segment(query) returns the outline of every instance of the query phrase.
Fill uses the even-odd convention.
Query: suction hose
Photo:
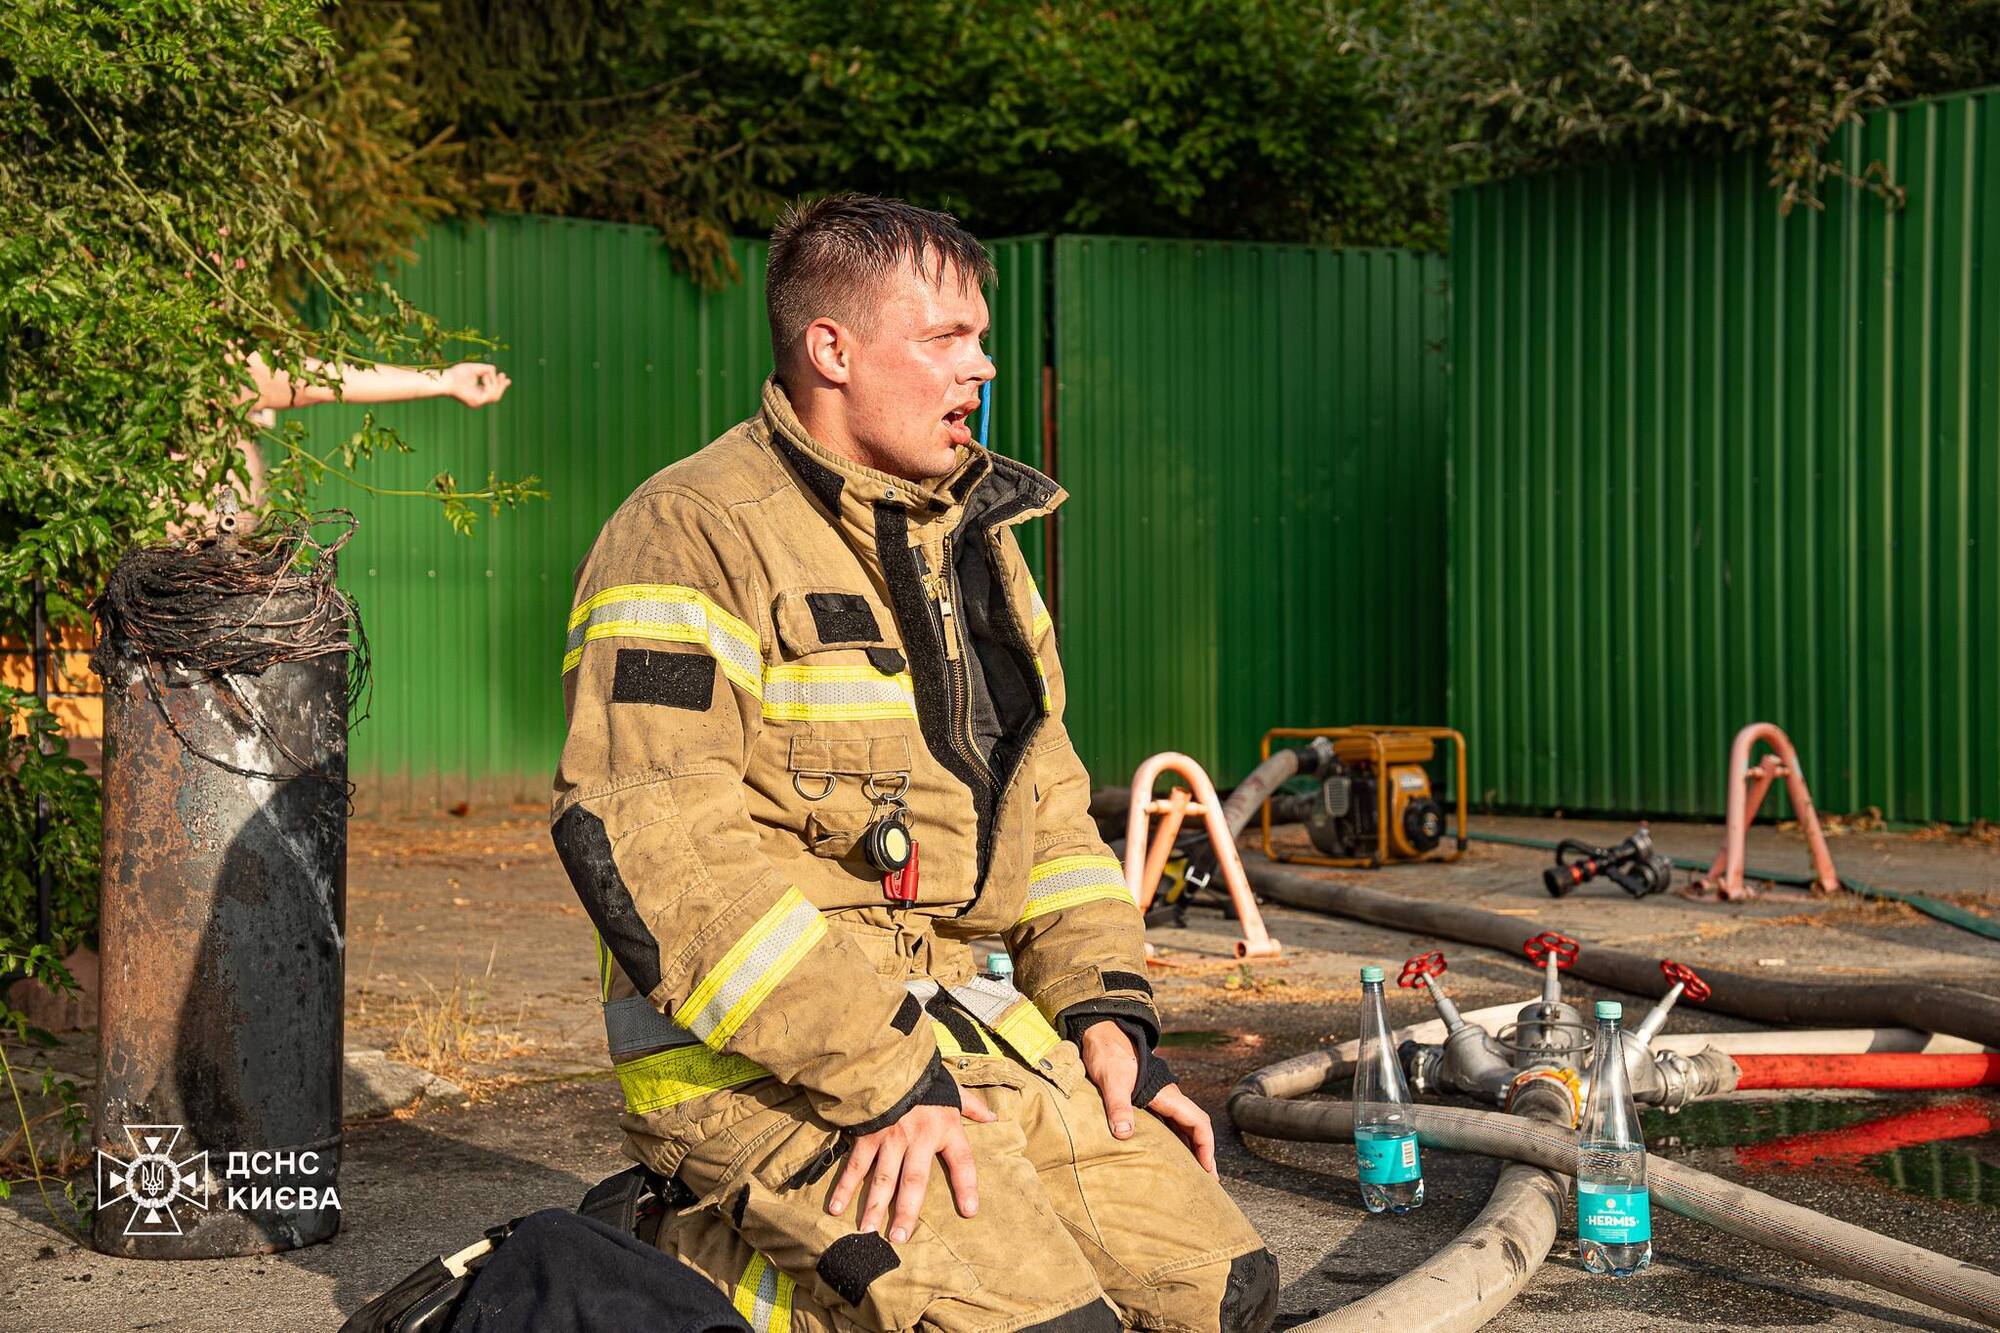
[[[1923,982],[1817,983],[1791,982],[1701,967],[1701,975],[1713,991],[1703,1008],[1774,1024],[1804,1026],[1903,1027],[1953,1035],[1982,1046],[2000,1046],[2000,999],[1961,987]],[[1245,857],[1245,871],[1259,895],[1287,905],[1428,936],[1518,953],[1523,941],[1543,929],[1522,919],[1455,904],[1406,898],[1293,871],[1256,858]],[[1638,995],[1655,995],[1663,987],[1657,957],[1585,942],[1568,974]]]
[[[1736,1236],[1941,1310],[1992,1325],[2000,1324],[2000,1277],[1979,1267],[1842,1222],[1649,1154],[1646,1167],[1649,1189],[1662,1206]],[[1241,1132],[1294,1141],[1343,1142],[1353,1138],[1353,1113],[1351,1103],[1293,1101],[1351,1073],[1351,1065],[1323,1049],[1265,1068],[1243,1080],[1230,1095],[1228,1113]],[[1575,1133],[1498,1112],[1417,1104],[1411,1111],[1422,1144],[1449,1150],[1477,1152],[1574,1176],[1576,1165]],[[1451,1293],[1434,1292],[1426,1301],[1452,1295],[1467,1314],[1485,1305],[1461,1280]],[[1318,1321],[1315,1331],[1362,1326]],[[1472,1323],[1453,1323],[1448,1327],[1477,1327]]]

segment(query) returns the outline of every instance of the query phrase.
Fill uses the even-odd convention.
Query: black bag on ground
[[[749,1333],[748,1324],[709,1279],[679,1261],[594,1219],[552,1207],[525,1217],[478,1271],[449,1326],[451,1333],[598,1333],[602,1331],[647,1329],[655,1333]]]
[[[635,1165],[590,1189],[576,1214],[555,1207],[488,1228],[481,1240],[450,1256],[432,1260],[355,1313],[341,1328],[341,1333],[563,1333],[643,1327],[665,1333],[749,1333],[748,1326],[724,1295],[699,1273],[652,1247],[660,1220],[669,1207],[692,1200],[673,1197],[678,1185]]]

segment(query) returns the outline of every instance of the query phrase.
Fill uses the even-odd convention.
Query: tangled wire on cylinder
[[[239,539],[230,532],[134,551],[121,560],[90,609],[98,620],[98,639],[90,665],[106,681],[114,680],[119,657],[136,658],[156,708],[183,745],[204,760],[239,776],[276,782],[302,776],[334,781],[297,755],[278,738],[233,678],[259,674],[277,664],[350,654],[345,704],[350,726],[366,718],[371,684],[371,657],[357,606],[335,583],[336,558],[358,526],[351,511],[333,510],[302,517],[285,527]],[[179,727],[165,701],[167,671],[207,678],[295,768],[291,773],[256,771],[200,751]],[[314,532],[332,524],[341,529],[327,541]],[[352,783],[340,782],[351,798]]]

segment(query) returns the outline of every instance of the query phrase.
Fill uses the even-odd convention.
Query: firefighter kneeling
[[[598,933],[606,1032],[624,1097],[627,1152],[676,1183],[681,1202],[657,1241],[727,1290],[758,1333],[827,1328],[1264,1330],[1277,1298],[1276,1263],[1215,1178],[1211,1123],[1152,1052],[1158,1033],[1138,913],[1087,811],[1088,779],[1063,725],[1064,683],[1051,623],[1017,544],[1017,525],[1055,510],[1065,493],[1041,473],[975,445],[968,422],[994,369],[982,350],[990,260],[951,218],[893,201],[845,196],[798,208],[772,236],[766,290],[777,367],[755,416],[643,483],[610,518],[579,570],[562,669],[569,726],[552,807],[555,846]],[[1001,936],[1016,967],[1011,982],[976,971],[970,940]]]

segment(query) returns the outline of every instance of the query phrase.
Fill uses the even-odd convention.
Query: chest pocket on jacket
[[[848,591],[808,589],[781,593],[774,602],[773,616],[785,660],[766,670],[763,712],[766,719],[829,723],[916,719],[914,690],[904,655],[882,632],[886,615],[869,597]]]
[[[894,621],[871,597],[847,590],[806,588],[779,593],[772,608],[783,659],[766,670],[763,712],[767,720],[807,724],[790,738],[787,761],[801,813],[800,834],[815,855],[836,859],[849,856],[866,827],[908,791],[914,751],[910,738],[916,719],[914,688],[904,656],[882,629]]]
[[[909,780],[912,752],[909,740],[900,736],[866,737],[839,740],[801,734],[791,740],[788,757],[793,786],[805,810],[802,834],[809,850],[820,856],[838,859],[852,852],[861,834],[877,815],[885,812],[889,799],[903,795]]]

